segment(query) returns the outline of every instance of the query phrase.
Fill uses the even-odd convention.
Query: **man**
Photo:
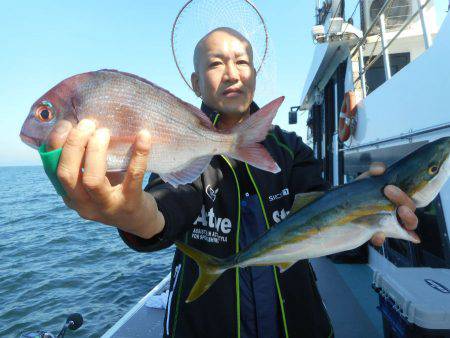
[[[106,151],[109,140],[108,130],[96,130],[92,122],[85,119],[72,129],[68,122],[61,121],[52,133],[49,142],[50,149],[63,147],[57,175],[68,195],[63,199],[67,205],[77,211],[82,217],[118,227],[125,242],[136,251],[152,251],[167,247],[177,238],[207,253],[220,257],[229,256],[247,245],[264,231],[284,218],[291,206],[296,193],[327,189],[327,184],[321,179],[319,163],[314,159],[312,152],[294,133],[288,133],[275,126],[263,143],[281,168],[281,173],[272,174],[222,156],[216,156],[199,179],[190,184],[173,188],[154,174],[143,193],[141,186],[152,137],[144,130],[137,137],[130,165],[123,179],[106,174]],[[198,275],[196,264],[177,250],[174,257],[168,307],[164,327],[164,336],[179,337],[333,337],[331,325],[316,287],[313,272],[307,260],[300,261],[283,274],[275,267],[253,267],[228,271],[200,298],[191,303],[184,302]],[[256,77],[251,46],[242,35],[232,29],[220,28],[209,33],[196,46],[194,56],[195,71],[191,78],[193,88],[203,102],[202,109],[211,119],[218,129],[228,129],[246,118],[258,108],[253,100],[256,83]],[[413,202],[396,187],[387,186],[384,191],[387,197],[397,205],[399,217],[411,232],[418,225]],[[374,244],[379,245],[385,240],[381,233],[371,238]]]

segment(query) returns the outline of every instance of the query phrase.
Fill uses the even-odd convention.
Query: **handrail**
[[[402,24],[394,36],[386,44],[385,36],[386,34],[384,29],[381,30],[382,47],[380,53],[374,58],[369,61],[367,65],[364,65],[364,58],[363,47],[367,42],[369,36],[376,25],[379,24],[383,28],[385,21],[385,14],[392,6],[394,0],[387,0],[378,12],[376,16],[372,21],[369,27],[363,35],[358,41],[356,45],[350,53],[350,58],[353,58],[358,52],[359,64],[359,76],[353,81],[355,84],[360,80],[363,98],[367,96],[365,85],[365,75],[378,59],[383,56],[385,60],[384,65],[386,77],[389,81],[390,75],[389,54],[388,49],[398,37],[420,13],[420,20],[422,24],[422,29],[424,37],[425,49],[427,49],[430,45],[431,41],[427,35],[426,23],[423,14],[424,8],[429,4],[431,0],[427,0],[422,5],[422,0],[417,0],[418,6],[419,8]],[[350,18],[352,18],[358,7],[362,6],[363,0],[359,0],[356,5]],[[332,18],[334,18],[339,10],[342,3],[342,0],[341,0],[338,5],[336,10]],[[331,23],[325,36],[328,38],[328,34],[331,27]],[[347,30],[349,23],[347,22],[344,32]],[[396,17],[406,17],[406,15],[399,15]],[[403,8],[408,6],[399,6]]]
[[[372,23],[368,29],[355,47],[354,50],[355,50],[351,55],[351,57],[355,56],[356,53],[359,48],[360,47],[364,44],[367,39],[368,36],[371,32],[376,23],[379,19],[382,13],[383,15],[385,10],[394,0],[389,0],[384,3],[384,4],[375,18],[376,19],[373,19]]]
[[[136,304],[122,317],[109,329],[100,337],[103,338],[110,338],[114,336],[120,328],[142,308],[145,304],[148,298],[160,292],[170,283],[171,273],[169,272],[163,280],[162,280]]]
[[[356,82],[360,80],[362,75],[364,75],[367,71],[384,53],[389,47],[403,31],[414,19],[420,12],[422,10],[426,7],[431,0],[426,0],[426,2],[420,6],[420,8],[413,14],[411,16],[401,27],[398,31],[385,47],[383,47],[380,53],[371,61],[370,61],[368,65],[366,65],[358,77],[354,82]]]
[[[404,139],[409,139],[413,137],[445,129],[450,128],[450,123],[446,123],[432,127],[426,128],[420,130],[407,132],[398,136],[389,137],[384,139],[379,140],[351,147],[346,147],[338,150],[341,152],[351,151],[355,150],[379,145],[384,143],[396,141]]]

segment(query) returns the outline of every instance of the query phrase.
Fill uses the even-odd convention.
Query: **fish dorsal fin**
[[[204,156],[206,157],[197,158],[190,162],[188,164],[185,168],[176,172],[168,173],[164,174],[160,174],[160,176],[164,181],[169,183],[176,188],[179,185],[187,184],[192,182],[200,176],[210,163],[212,156]]]
[[[322,191],[316,191],[318,192],[314,192],[302,193],[296,194],[293,204],[291,208],[290,213],[294,213],[308,205],[324,195],[325,193]]]
[[[294,262],[288,262],[284,263],[280,263],[276,265],[279,267],[281,273],[285,272],[288,269],[294,264],[296,263]]]

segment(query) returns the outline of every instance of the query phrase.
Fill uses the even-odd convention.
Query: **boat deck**
[[[371,268],[364,264],[336,264],[326,258],[310,259],[317,277],[317,283],[319,290],[331,319],[335,333],[335,337],[355,338],[359,337],[372,338],[378,338],[383,337],[383,330],[382,317],[380,312],[377,308],[378,304],[378,294],[371,288],[373,272]]]
[[[136,338],[145,337],[149,338],[158,337],[158,338],[163,336],[163,328],[164,314],[165,310],[161,309],[156,309],[150,308],[146,306],[142,306],[140,310],[133,316],[122,326],[121,326],[117,332],[109,337],[120,338],[129,338],[131,337]]]
[[[325,257],[311,260],[317,277],[317,284],[333,324],[336,338],[379,338],[383,337],[381,313],[377,310],[378,301],[377,294],[371,289],[372,277],[372,271],[366,264],[335,264]],[[125,338],[156,337],[161,337],[163,332],[164,310],[160,309],[154,309],[144,306],[146,296],[140,303],[141,305],[133,314],[120,323],[109,330],[103,337]],[[159,290],[164,291],[163,286]]]

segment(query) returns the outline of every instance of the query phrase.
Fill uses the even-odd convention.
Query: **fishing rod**
[[[67,329],[76,330],[83,325],[83,318],[81,314],[75,313],[69,315],[63,327],[59,333],[56,338],[63,338],[65,334]],[[55,335],[50,332],[40,330],[38,331],[26,332],[21,334],[19,338],[55,338]]]

